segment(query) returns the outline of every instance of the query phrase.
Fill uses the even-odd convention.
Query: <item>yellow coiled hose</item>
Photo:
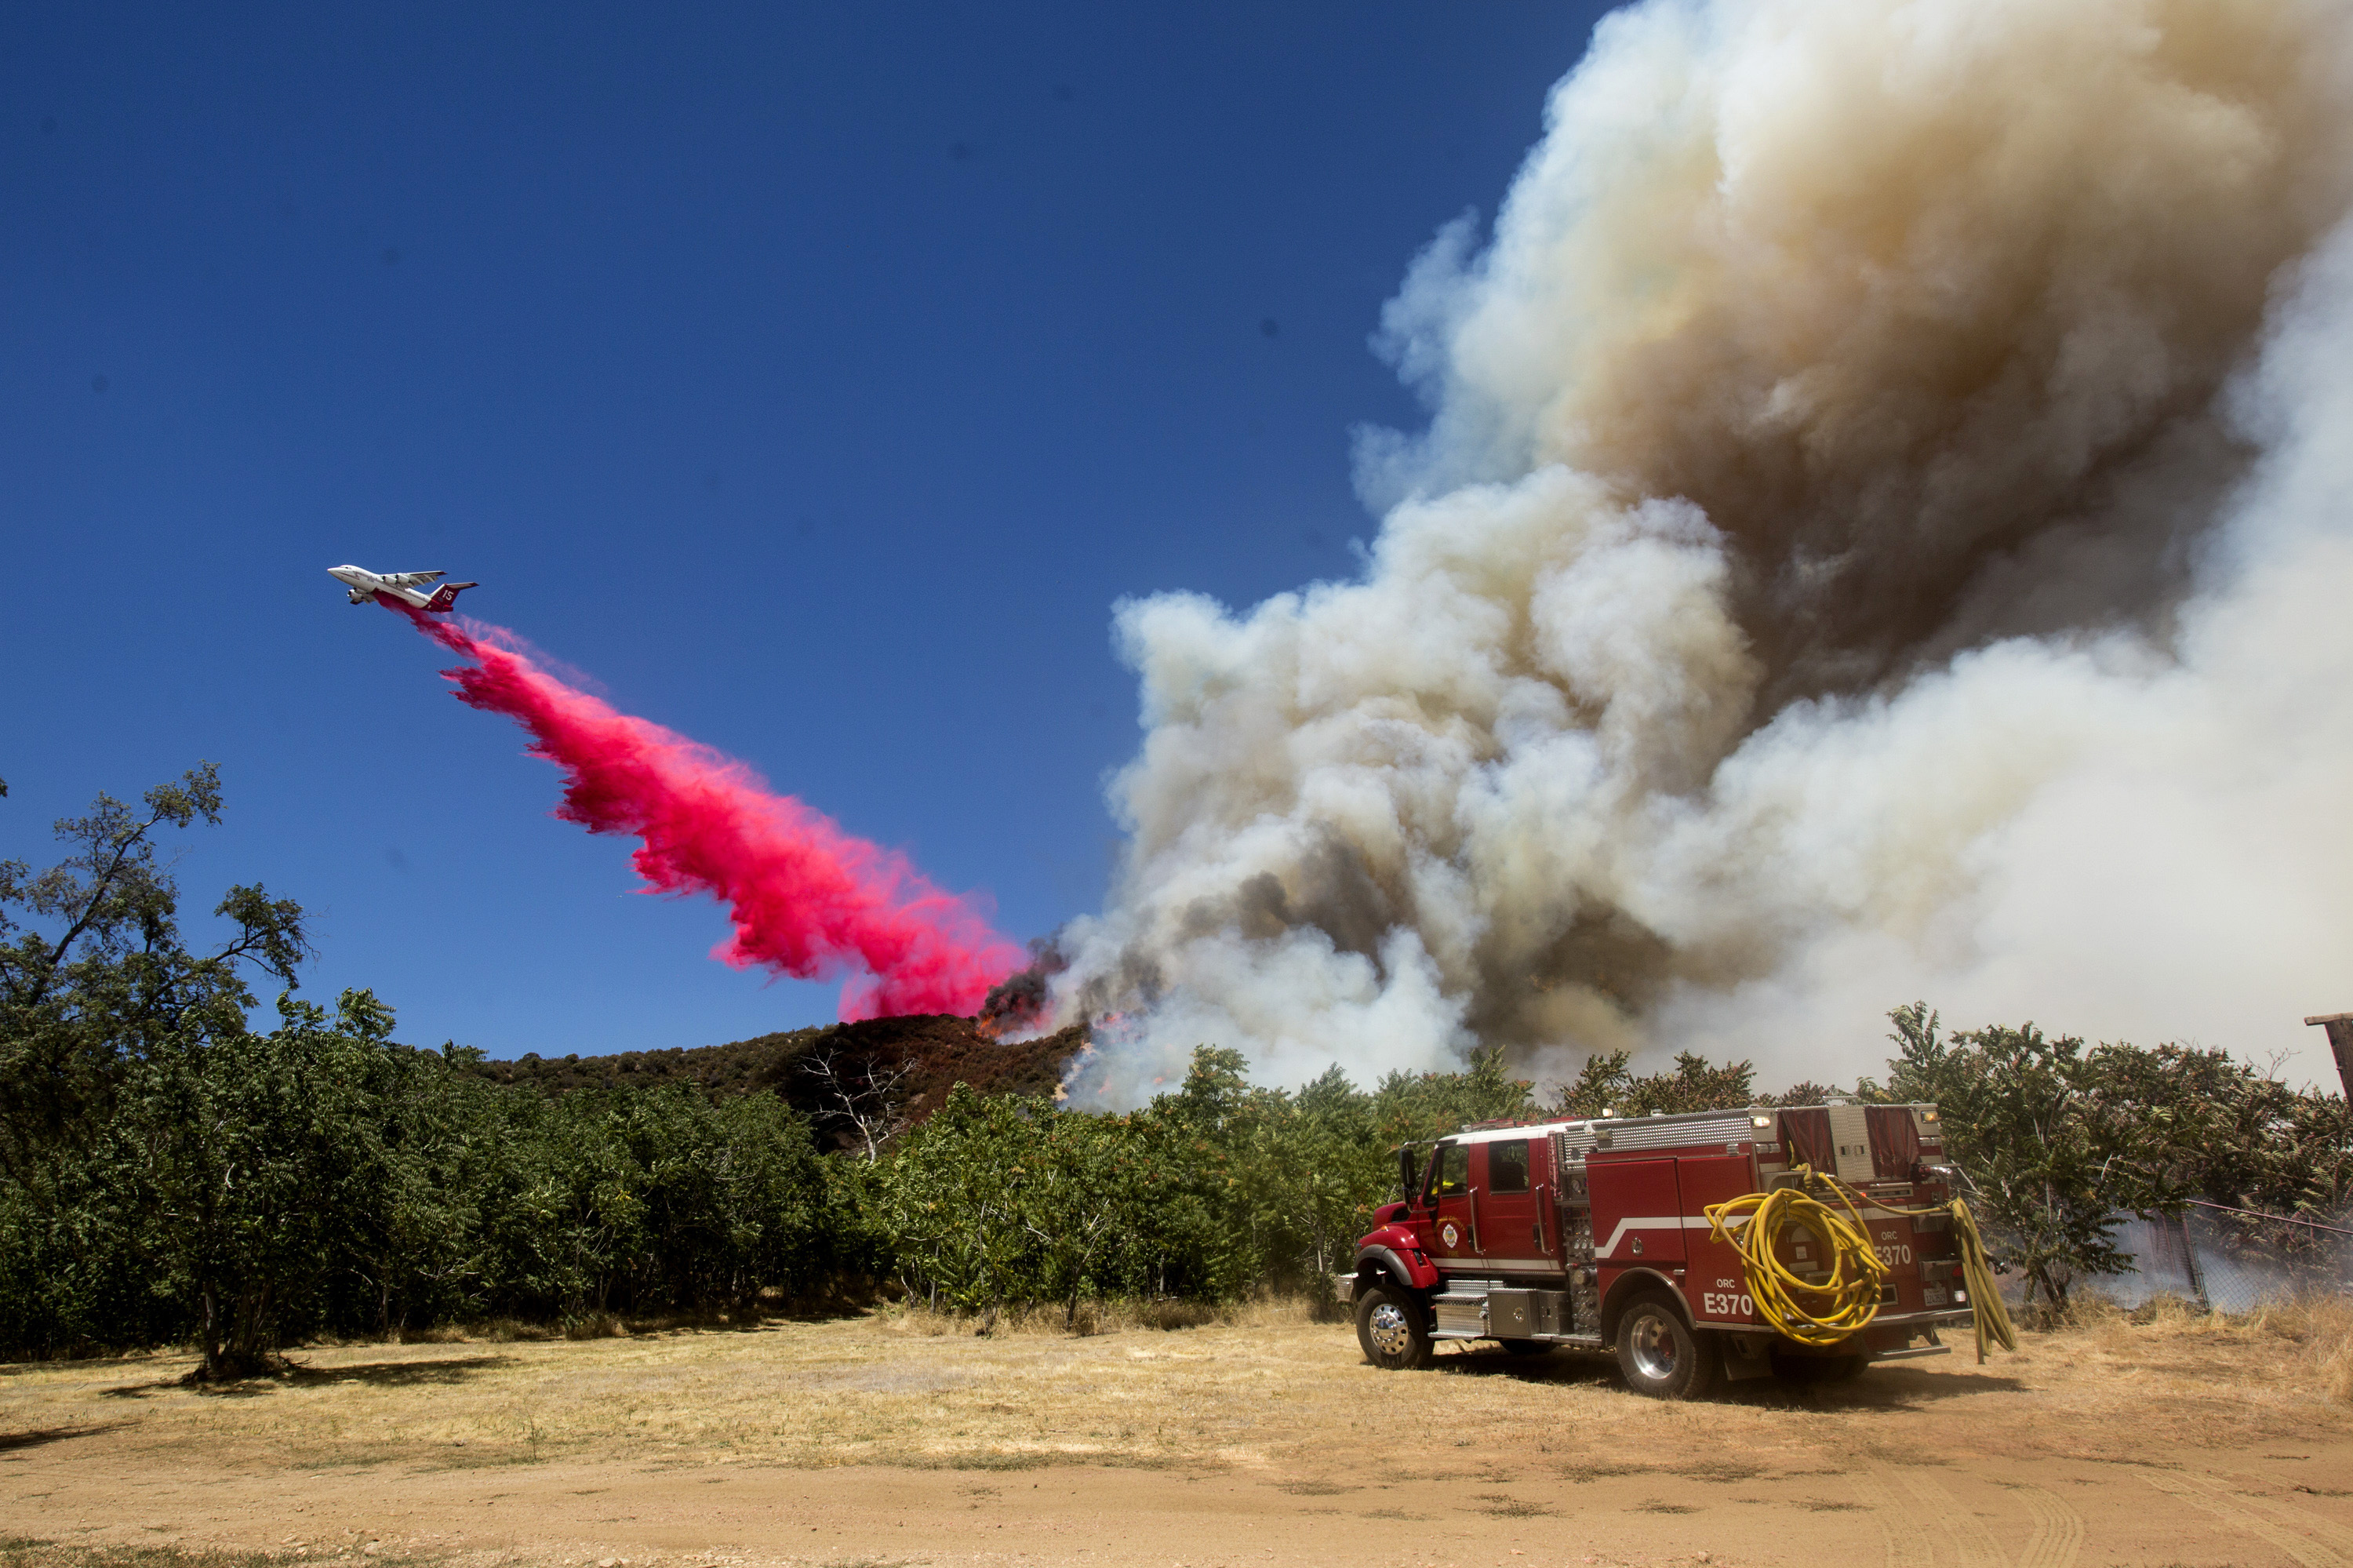
[[[1862,1330],[1876,1314],[1887,1266],[1873,1250],[1859,1213],[1842,1193],[1839,1195],[1847,1211],[1843,1216],[1795,1186],[1747,1195],[1705,1208],[1713,1239],[1733,1246],[1742,1256],[1748,1288],[1759,1313],[1778,1333],[1806,1345],[1828,1348]],[[1820,1240],[1830,1252],[1828,1279],[1811,1284],[1776,1256],[1775,1243],[1785,1229],[1799,1225]]]
[[[1990,1343],[2015,1351],[2016,1340],[1978,1226],[1965,1201],[1956,1196],[1949,1203],[1924,1210],[1900,1209],[1856,1195],[1838,1182],[1801,1166],[1797,1174],[1821,1181],[1845,1208],[1841,1215],[1796,1186],[1748,1195],[1705,1208],[1713,1238],[1734,1247],[1742,1256],[1748,1288],[1761,1316],[1779,1333],[1799,1342],[1827,1349],[1867,1327],[1878,1309],[1887,1268],[1872,1245],[1857,1202],[1912,1217],[1950,1215],[1972,1312],[1979,1363]],[[1804,1227],[1830,1249],[1829,1278],[1812,1285],[1780,1262],[1774,1250],[1780,1233],[1792,1225]]]

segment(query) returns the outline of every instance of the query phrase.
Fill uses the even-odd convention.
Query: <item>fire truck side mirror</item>
[[[1409,1147],[1401,1147],[1398,1151],[1401,1194],[1408,1203],[1413,1202],[1418,1194],[1418,1182],[1419,1172],[1419,1162],[1414,1150]]]

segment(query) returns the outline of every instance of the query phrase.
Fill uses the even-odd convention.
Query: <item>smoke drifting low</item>
[[[847,977],[839,1009],[843,1021],[907,1013],[975,1013],[992,986],[1024,963],[1022,951],[996,935],[969,906],[932,885],[894,853],[853,837],[797,800],[769,792],[747,767],[639,718],[623,715],[541,670],[496,628],[467,630],[379,599],[408,618],[418,630],[475,664],[444,672],[465,704],[514,719],[533,735],[531,751],[565,770],[565,801],[555,814],[599,833],[630,834],[640,840],[633,863],[650,892],[712,896],[727,906],[735,934],[712,955],[735,968],[759,967],[800,980]]]
[[[1509,1045],[1535,1071],[1565,1071],[1596,1047],[1749,1054],[1790,1078],[1876,1068],[1884,1009],[1926,993],[1957,1015],[2055,1020],[2085,1033],[2295,1050],[2302,1012],[2353,1006],[2353,835],[2341,799],[2353,768],[2353,467],[2352,13],[2302,0],[1650,0],[1609,16],[1567,80],[1483,249],[1469,218],[1441,231],[1386,312],[1380,343],[1432,409],[1427,431],[1359,438],[1359,488],[1388,513],[1364,575],[1235,611],[1182,592],[1123,604],[1116,633],[1141,679],[1145,741],[1112,791],[1132,839],[1108,909],[1062,933],[1056,1010],[1127,1015],[1104,1093],[1133,1099],[1202,1040],[1245,1047],[1272,1077],[1440,1065],[1472,1042]]]

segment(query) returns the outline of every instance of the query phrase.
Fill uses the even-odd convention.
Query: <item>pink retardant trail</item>
[[[567,774],[564,802],[555,814],[600,833],[628,833],[640,840],[633,863],[652,892],[712,895],[728,908],[735,931],[712,955],[737,969],[757,965],[802,980],[848,974],[839,1007],[842,1020],[928,1012],[976,1015],[990,988],[1028,960],[963,901],[932,885],[899,855],[853,836],[794,798],[772,793],[747,766],[647,721],[622,714],[540,669],[495,628],[477,628],[481,636],[399,605],[391,605],[427,635],[475,664],[445,671],[463,703],[514,719],[533,735],[530,752],[555,763]]]

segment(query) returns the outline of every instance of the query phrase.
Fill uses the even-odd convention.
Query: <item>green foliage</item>
[[[1756,1102],[1752,1065],[1746,1061],[1717,1065],[1693,1053],[1677,1054],[1674,1071],[1639,1077],[1630,1072],[1630,1052],[1621,1051],[1590,1056],[1577,1079],[1561,1088],[1552,1107],[1553,1115],[1573,1118],[1588,1118],[1609,1114],[1626,1117],[1744,1107]]]
[[[1198,1260],[1169,1255],[1186,1229],[1187,1195],[1169,1184],[1183,1170],[1169,1159],[1169,1143],[1127,1118],[1065,1112],[1043,1098],[982,1097],[959,1085],[939,1112],[903,1139],[894,1158],[872,1170],[873,1220],[910,1293],[947,1308],[976,1311],[1018,1303],[1138,1291],[1173,1262],[1185,1268]]]
[[[229,1152],[206,1184],[154,1186],[190,1174],[184,1155],[198,1147],[227,1149],[245,1129],[219,1124],[202,1065],[214,1054],[247,1052],[245,964],[288,981],[308,948],[298,905],[270,899],[259,886],[232,888],[216,910],[236,931],[217,951],[199,956],[183,943],[176,924],[176,886],[157,862],[155,830],[219,820],[217,772],[207,763],[146,794],[143,813],[101,794],[89,815],[56,824],[68,858],[38,874],[18,861],[0,863],[0,1214],[11,1295],[0,1316],[26,1316],[45,1326],[91,1315],[151,1322],[158,1300],[180,1289],[202,1298],[216,1285],[209,1262],[194,1277],[155,1278],[128,1238],[166,1235],[174,1223],[198,1226],[209,1249],[251,1243],[252,1228],[237,1220],[255,1187],[267,1192],[278,1173],[268,1159],[256,1170]],[[67,1312],[25,1312],[62,1272]],[[220,1335],[207,1334],[208,1351],[224,1354]]]
[[[2047,1038],[2032,1022],[1944,1035],[1937,1015],[1918,1001],[1890,1012],[1899,1055],[1890,1061],[1889,1098],[1938,1104],[1950,1153],[1978,1191],[1983,1213],[2009,1256],[2052,1304],[2063,1306],[2078,1277],[2122,1272],[2132,1265],[2113,1238],[2124,1213],[2176,1213],[2192,1198],[2277,1213],[2336,1216],[2353,1197],[2353,1125],[2341,1097],[2296,1091],[2219,1051],[2176,1045],[2087,1044],[2077,1037]]]
[[[2051,1302],[2063,1308],[2078,1277],[2123,1273],[2131,1263],[2113,1241],[2123,1210],[2155,1194],[2124,1190],[2132,1170],[2120,1162],[2119,1128],[2100,1104],[2097,1067],[2077,1037],[2047,1038],[2031,1022],[2021,1028],[1992,1027],[1944,1038],[1938,1017],[1918,1002],[1890,1013],[1901,1055],[1891,1061],[1891,1093],[1899,1100],[1937,1103],[1948,1150],[1976,1187],[1981,1216],[2001,1238],[2007,1256]]]
[[[390,1014],[360,993],[347,996],[332,1027],[321,1009],[283,997],[280,1001],[280,1027],[265,1034],[227,1024],[203,1036],[174,1036],[132,1067],[111,1132],[122,1150],[126,1178],[144,1211],[139,1238],[159,1271],[153,1288],[193,1307],[208,1366],[216,1371],[248,1369],[262,1363],[286,1320],[323,1289],[349,1215],[365,1205],[364,1086],[369,1055],[390,1025]]]
[[[155,829],[217,821],[221,800],[216,769],[206,764],[147,793],[143,814],[101,794],[87,817],[59,821],[55,832],[72,852],[58,864],[36,874],[22,861],[0,861],[0,1169],[16,1183],[39,1186],[50,1178],[47,1157],[95,1126],[90,1113],[107,1105],[133,1063],[240,1029],[250,1000],[237,966],[248,962],[290,984],[295,966],[308,950],[298,905],[269,899],[259,886],[232,888],[215,912],[234,921],[237,933],[216,952],[200,957],[186,950],[176,928],[176,887],[156,862]]]
[[[157,862],[155,830],[218,818],[218,784],[208,766],[148,795],[143,815],[102,797],[90,816],[58,824],[72,853],[49,872],[0,864],[0,1349],[19,1353],[193,1339],[213,1376],[246,1372],[304,1333],[377,1331],[468,1315],[568,1316],[594,1310],[741,1306],[765,1289],[813,1294],[861,1258],[849,1202],[797,1114],[773,1096],[713,1100],[685,1087],[548,1099],[484,1080],[477,1052],[418,1052],[393,1043],[394,1012],[367,991],[344,992],[333,1013],[281,993],[275,1029],[252,1028],[241,967],[287,980],[306,949],[298,906],[234,888],[216,911],[235,932],[217,952],[191,953],[176,929],[177,889]]]
[[[2119,1128],[2119,1162],[2132,1172],[2146,1208],[2170,1209],[2182,1199],[2196,1198],[2236,1207],[2337,1223],[2353,1202],[2353,1119],[2343,1097],[2297,1091],[2221,1050],[2168,1044],[2147,1048],[2104,1044],[2093,1052],[2103,1113]]]
[[[69,854],[48,871],[0,863],[0,1354],[194,1340],[216,1376],[248,1372],[303,1335],[377,1333],[489,1315],[537,1319],[746,1306],[765,1295],[807,1298],[894,1273],[913,1296],[963,1311],[1134,1294],[1227,1300],[1258,1288],[1319,1287],[1398,1191],[1397,1151],[1478,1123],[1820,1102],[1835,1092],[1817,1084],[1761,1095],[1751,1065],[1680,1054],[1670,1071],[1637,1075],[1628,1053],[1599,1054],[1543,1107],[1496,1051],[1476,1052],[1458,1073],[1393,1074],[1364,1090],[1335,1068],[1296,1091],[1251,1085],[1240,1053],[1204,1044],[1177,1089],[1129,1114],[1074,1112],[1040,1095],[944,1089],[937,1114],[906,1130],[892,1033],[854,1024],[695,1054],[497,1067],[457,1045],[422,1052],[396,1043],[394,1011],[368,991],[345,991],[331,1012],[292,995],[307,944],[298,905],[233,887],[215,909],[229,935],[208,953],[186,945],[155,835],[219,817],[219,782],[208,765],[147,794],[141,810],[101,796],[89,815],[57,824]],[[1952,1033],[1921,1003],[1894,1011],[1890,1083],[1859,1082],[1852,1098],[1936,1101],[1948,1142],[2006,1255],[2055,1304],[2082,1279],[2128,1266],[2114,1237],[2120,1213],[2171,1213],[2192,1197],[2274,1213],[2339,1213],[2353,1198],[2353,1128],[2342,1098],[2295,1091],[2219,1050],[2097,1044],[2022,1025]],[[280,981],[273,1025],[259,1027],[248,976]],[[790,1093],[806,1093],[840,1154],[824,1155]],[[1032,1076],[1061,1058],[1036,1044],[1004,1059]]]
[[[904,1137],[872,1177],[877,1227],[911,1293],[945,1306],[982,1311],[1008,1304],[1132,1293],[1229,1299],[1256,1287],[1314,1288],[1348,1265],[1377,1205],[1396,1193],[1395,1146],[1452,1131],[1468,1121],[1535,1114],[1527,1084],[1509,1077],[1499,1053],[1481,1053],[1462,1074],[1393,1075],[1367,1094],[1335,1068],[1297,1092],[1250,1085],[1240,1052],[1203,1045],[1178,1090],[1124,1116],[1064,1111],[1047,1100],[955,1092],[941,1112]]]

